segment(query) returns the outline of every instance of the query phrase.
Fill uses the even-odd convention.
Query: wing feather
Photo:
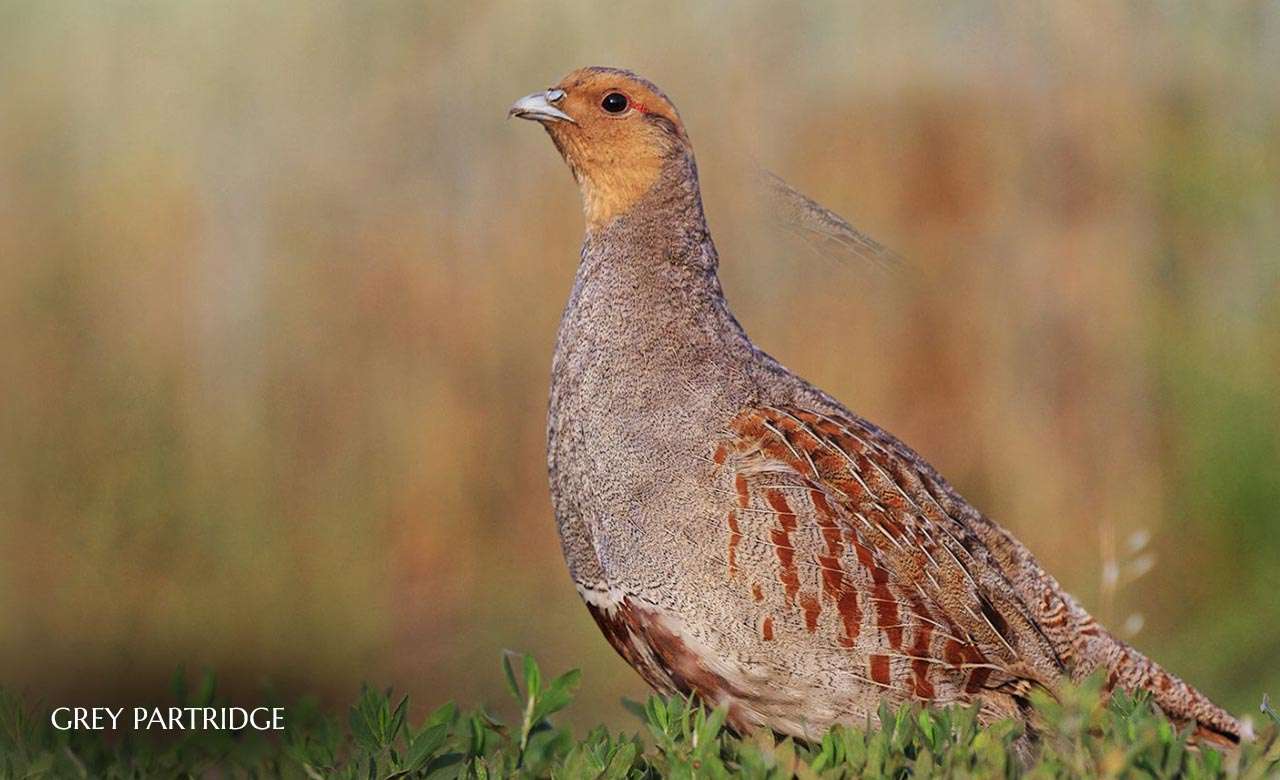
[[[762,406],[739,413],[713,459],[723,471],[723,493],[731,516],[730,558],[734,577],[752,571],[761,580],[745,584],[758,602],[772,596],[766,606],[793,617],[794,625],[844,648],[864,668],[867,679],[904,697],[941,701],[966,700],[982,688],[1024,692],[1030,685],[1052,688],[1064,665],[977,536],[962,521],[947,514],[901,447],[864,421],[797,407]]]

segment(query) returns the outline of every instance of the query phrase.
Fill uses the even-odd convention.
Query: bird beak
[[[525,96],[514,103],[508,111],[508,118],[513,116],[524,119],[543,122],[565,121],[573,124],[577,124],[569,115],[559,109],[553,104],[562,100],[565,95],[564,91],[559,89],[549,89]]]

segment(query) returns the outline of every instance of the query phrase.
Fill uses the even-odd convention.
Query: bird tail
[[[1120,689],[1132,694],[1147,692],[1158,707],[1173,721],[1182,725],[1194,724],[1196,739],[1231,747],[1253,738],[1252,726],[1246,721],[1240,721],[1196,689],[1106,630],[1048,574],[1042,570],[1023,546],[1001,529],[986,521],[974,529],[997,538],[995,546],[1011,558],[1006,565],[1034,575],[1022,579],[1020,583],[1028,603],[1034,605],[1039,624],[1057,650],[1072,679],[1078,682],[1099,672],[1105,676],[1106,691]]]
[[[1129,645],[1090,621],[1090,625],[1081,634],[1086,640],[1073,676],[1083,677],[1101,668],[1106,674],[1106,688],[1110,690],[1121,689],[1131,693],[1146,691],[1171,720],[1184,724],[1195,724],[1195,738],[1228,748],[1253,737],[1250,724],[1238,720],[1203,694]]]

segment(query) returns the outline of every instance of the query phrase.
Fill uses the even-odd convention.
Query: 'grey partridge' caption
[[[1200,737],[1231,744],[1245,736],[1241,723],[1194,689],[1100,627],[1011,535],[972,507],[921,457],[890,434],[859,417],[755,347],[729,310],[717,276],[718,256],[705,222],[692,147],[675,107],[655,85],[627,71],[597,67],[573,71],[554,87],[518,100],[509,115],[541,122],[579,183],[587,230],[573,290],[562,318],[553,361],[548,436],[551,489],[563,550],[578,590],[612,646],[658,691],[691,693],[726,708],[737,729],[762,727],[810,739],[837,722],[863,723],[881,702],[979,703],[983,719],[1028,716],[1028,691],[1104,670],[1109,688],[1147,691],[1172,719],[1195,724]]]

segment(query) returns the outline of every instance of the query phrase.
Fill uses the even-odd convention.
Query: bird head
[[[655,85],[629,71],[603,67],[589,67],[570,72],[554,86],[521,98],[510,108],[508,115],[541,123],[578,181],[589,228],[599,225],[628,210],[657,184],[664,170],[673,163],[693,159],[685,129],[673,104]]]

